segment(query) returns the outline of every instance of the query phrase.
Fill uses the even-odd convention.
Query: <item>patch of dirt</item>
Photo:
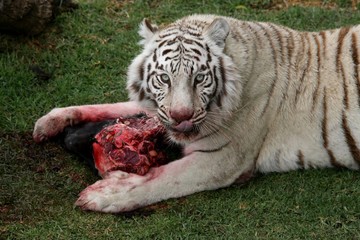
[[[53,211],[53,207],[62,203],[62,201],[74,201],[75,197],[81,189],[93,183],[98,177],[90,171],[85,169],[80,172],[73,159],[57,142],[50,142],[43,144],[37,144],[33,141],[31,132],[26,133],[0,133],[0,162],[1,166],[0,170],[0,174],[2,181],[0,188],[0,220],[3,224],[18,223],[30,223],[42,218],[45,212]]]
[[[62,168],[62,164],[60,160],[62,154],[64,154],[64,150],[57,144],[51,142],[43,144],[37,144],[33,141],[31,132],[25,133],[6,133],[0,134],[0,138],[5,144],[3,150],[7,152],[13,151],[14,155],[12,156],[12,160],[14,164],[24,167],[26,167],[35,173],[40,173],[46,170],[58,171]]]

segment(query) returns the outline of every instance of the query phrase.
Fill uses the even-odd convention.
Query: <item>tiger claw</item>
[[[35,142],[38,143],[48,140],[48,136],[44,133],[42,129],[39,125],[40,124],[36,123],[34,128],[33,135],[32,135]]]
[[[33,133],[33,138],[36,143],[40,143],[45,141],[49,139],[44,135],[35,133]]]

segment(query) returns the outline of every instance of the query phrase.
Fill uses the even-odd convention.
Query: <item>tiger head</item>
[[[226,20],[219,18],[210,22],[195,20],[180,20],[160,30],[156,25],[151,24],[148,20],[144,20],[140,26],[139,34],[144,39],[140,42],[143,46],[142,53],[135,58],[129,68],[127,88],[129,92],[130,99],[138,101],[148,110],[155,110],[159,118],[167,129],[170,137],[174,141],[180,143],[190,142],[219,130],[224,119],[233,110],[235,103],[239,98],[241,91],[236,83],[239,78],[235,65],[229,56],[225,55],[226,41],[230,28]]]

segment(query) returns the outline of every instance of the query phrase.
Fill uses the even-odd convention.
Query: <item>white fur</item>
[[[245,22],[230,18],[210,15],[192,15],[179,20],[168,27],[180,27],[200,22],[205,25],[203,35],[214,54],[223,57],[227,78],[232,80],[225,86],[229,95],[224,100],[223,109],[214,109],[218,116],[214,117],[219,130],[209,136],[185,142],[184,157],[167,165],[152,169],[148,174],[142,177],[132,174],[112,174],[82,192],[76,204],[84,209],[107,212],[116,212],[127,211],[169,198],[179,197],[201,191],[215,189],[228,186],[244,174],[258,171],[263,172],[295,170],[299,168],[324,167],[334,166],[331,157],[331,152],[338,163],[351,169],[359,169],[359,165],[353,157],[354,152],[360,148],[360,127],[357,123],[360,116],[354,66],[354,56],[350,54],[355,49],[351,41],[353,35],[357,38],[356,49],[360,50],[360,27],[355,27],[349,30],[344,37],[341,55],[337,55],[340,30],[326,32],[322,35],[315,33],[304,33],[266,23]],[[86,115],[98,114],[101,119],[119,116],[145,109],[155,113],[156,109],[147,101],[139,103],[132,102],[109,105],[96,105],[91,107],[96,113],[88,113],[89,106],[70,107],[54,110],[38,120],[35,126],[34,137],[36,141],[41,141],[56,134],[71,122],[88,121],[92,119]],[[128,87],[131,99],[136,101],[139,93],[130,89],[132,84],[139,80],[138,66],[152,53],[157,46],[155,41],[166,28],[152,33],[143,22],[140,32],[144,49],[133,61],[128,71]],[[350,146],[346,128],[355,141],[355,146]],[[345,91],[348,95],[348,109],[344,105]],[[77,119],[74,111],[81,112],[82,119]]]

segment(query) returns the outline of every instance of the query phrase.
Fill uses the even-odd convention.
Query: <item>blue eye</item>
[[[161,74],[160,77],[163,82],[166,82],[170,81],[170,77],[166,74]]]
[[[195,81],[198,83],[202,82],[205,78],[205,75],[203,74],[199,74],[195,77]]]

